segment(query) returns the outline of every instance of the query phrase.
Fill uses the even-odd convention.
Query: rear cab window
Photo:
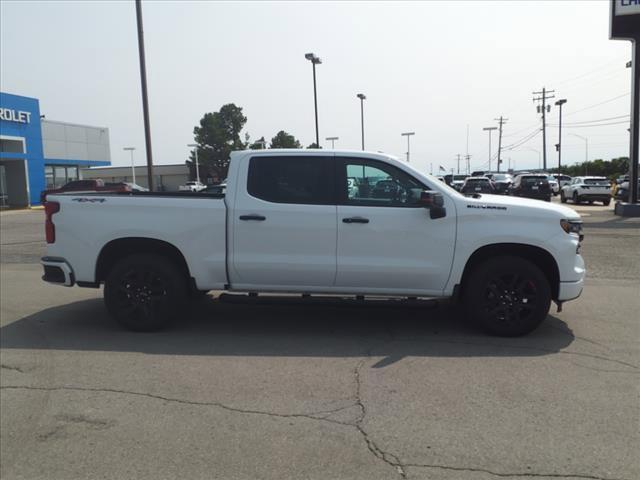
[[[249,162],[247,189],[250,196],[269,202],[276,203],[299,204],[335,205],[333,188],[334,184],[334,158],[329,156],[294,156],[264,156],[253,156]]]

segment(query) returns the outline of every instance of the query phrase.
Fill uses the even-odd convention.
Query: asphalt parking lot
[[[528,337],[512,339],[486,337],[456,319],[447,305],[374,303],[356,306],[330,301],[223,301],[212,294],[193,307],[193,313],[172,331],[137,335],[120,329],[106,316],[100,290],[55,287],[43,284],[38,260],[44,251],[42,211],[0,212],[0,343],[0,477],[4,479],[174,479],[447,479],[480,480],[500,478],[640,479],[640,221],[615,217],[611,207],[577,206],[585,221],[584,255],[589,273],[584,294],[558,314],[553,310],[544,325]]]

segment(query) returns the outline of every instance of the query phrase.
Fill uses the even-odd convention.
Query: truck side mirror
[[[442,218],[446,216],[446,208],[444,208],[444,199],[441,193],[427,190],[420,191],[420,193],[417,204],[422,207],[429,210],[431,219],[435,219]]]

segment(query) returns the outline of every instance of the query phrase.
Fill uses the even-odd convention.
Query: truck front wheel
[[[149,254],[135,254],[126,257],[117,262],[105,280],[104,298],[107,310],[116,321],[126,328],[133,331],[156,331],[162,329],[178,316],[185,305],[187,296],[187,284],[185,276],[179,268],[167,259],[159,255]]]
[[[538,267],[526,260],[519,257],[504,256],[492,258],[479,265],[472,271],[463,288],[463,299],[467,315],[470,319],[484,330],[494,335],[510,337],[524,335],[534,330],[546,317],[550,308],[551,292],[548,280]]]

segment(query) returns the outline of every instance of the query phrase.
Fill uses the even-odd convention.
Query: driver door
[[[455,239],[455,211],[451,201],[445,198],[445,205],[449,213],[444,218],[431,219],[428,211],[415,203],[420,191],[430,188],[409,174],[394,166],[378,160],[354,157],[336,158],[337,178],[337,261],[336,288],[357,292],[417,295],[440,295],[447,282],[453,259]]]

